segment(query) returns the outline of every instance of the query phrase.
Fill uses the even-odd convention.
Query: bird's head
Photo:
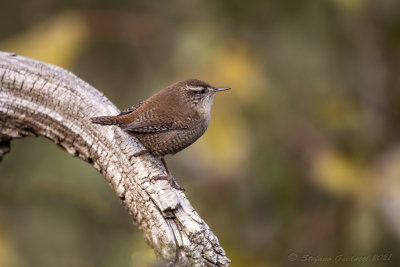
[[[215,87],[204,81],[196,79],[188,79],[176,83],[172,85],[173,90],[177,90],[182,97],[186,100],[185,102],[190,105],[196,110],[202,113],[210,113],[212,104],[214,97],[217,92],[224,91],[232,88],[226,87]]]

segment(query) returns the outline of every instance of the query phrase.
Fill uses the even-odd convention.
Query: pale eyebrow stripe
[[[205,88],[201,86],[199,87],[195,87],[187,86],[186,88],[190,90],[198,91],[201,90],[205,89]]]

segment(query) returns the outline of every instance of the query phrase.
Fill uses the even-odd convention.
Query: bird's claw
[[[185,189],[179,186],[179,185],[173,176],[169,175],[170,176],[161,175],[156,176],[152,177],[152,180],[166,180],[170,183],[171,187],[175,188],[176,189],[181,191],[185,191]]]

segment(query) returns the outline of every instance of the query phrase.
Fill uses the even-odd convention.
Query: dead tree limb
[[[170,266],[228,266],[230,262],[215,236],[205,222],[201,219],[182,192],[172,188],[167,181],[154,181],[149,178],[164,173],[160,161],[150,156],[134,157],[133,154],[143,149],[138,141],[117,127],[103,127],[92,124],[89,119],[94,116],[118,114],[119,110],[100,92],[70,72],[62,68],[10,53],[0,52],[0,158],[9,151],[11,139],[29,136],[43,136],[53,141],[72,155],[78,157],[94,166],[105,178],[122,202],[134,221],[143,232],[148,243],[154,250],[158,258]]]

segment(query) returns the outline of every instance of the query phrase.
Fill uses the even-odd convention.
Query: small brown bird
[[[165,161],[164,156],[168,154],[174,154],[182,150],[196,141],[207,130],[210,120],[211,107],[216,92],[222,91],[231,89],[228,87],[215,87],[203,81],[196,79],[189,79],[177,82],[163,89],[149,98],[123,111],[119,115],[113,116],[106,116],[94,117],[90,120],[94,123],[104,125],[117,125],[140,141],[146,149],[135,154],[136,157],[147,153],[160,158],[166,170],[167,176],[158,176],[152,178],[156,180],[168,180],[174,188],[182,190],[170,173]]]

